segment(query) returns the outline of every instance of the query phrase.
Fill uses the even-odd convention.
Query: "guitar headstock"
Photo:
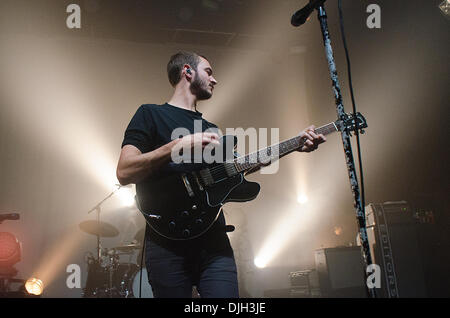
[[[368,128],[367,122],[363,115],[361,113],[357,112],[355,116],[352,114],[346,114],[346,119],[343,121],[344,127],[349,133],[353,131],[359,130],[361,134],[364,134],[364,128]],[[339,128],[339,121],[335,123]]]

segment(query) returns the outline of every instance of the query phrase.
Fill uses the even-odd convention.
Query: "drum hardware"
[[[116,237],[120,232],[112,225],[108,223],[100,221],[101,207],[103,203],[115,194],[122,186],[116,185],[118,187],[86,213],[97,211],[96,220],[90,220],[82,222],[78,225],[83,232],[96,236],[97,240],[97,254],[95,259],[91,254],[85,258],[88,264],[88,276],[84,293],[84,297],[122,297],[122,294],[115,281],[120,264],[119,261],[120,257],[116,248],[102,248],[101,241],[101,237]]]
[[[143,276],[143,281],[147,281],[147,270],[136,264],[131,262],[132,255],[138,251],[142,250],[145,233],[145,228],[138,231],[132,241],[112,248],[104,248],[101,244],[101,238],[106,237],[115,237],[120,233],[114,226],[108,223],[100,221],[101,205],[117,191],[121,186],[118,185],[118,188],[101,201],[88,212],[88,214],[94,211],[98,212],[96,220],[92,220],[84,221],[78,225],[83,232],[97,236],[97,251],[96,256],[89,252],[85,255],[85,260],[88,266],[88,275],[83,297],[110,298],[124,298],[139,297],[140,279]],[[147,283],[142,284],[142,296],[148,298],[153,297],[151,286]],[[120,255],[130,255],[130,260],[126,263],[120,263]]]
[[[137,268],[140,269],[136,272],[135,272],[133,277],[132,286],[133,296],[136,298],[153,298],[153,292],[151,286],[148,282],[148,274],[146,268]],[[147,282],[141,284],[141,279],[142,277],[142,282]],[[140,293],[140,287],[141,289],[141,296]]]
[[[141,245],[134,241],[130,243],[110,248],[100,248],[99,258],[97,258],[90,252],[86,253],[85,260],[88,266],[88,276],[84,293],[84,297],[107,298],[127,298],[138,297],[139,293],[139,279],[141,271],[141,267],[136,264],[130,263],[120,263],[120,255],[132,255],[135,251],[140,249]],[[145,284],[144,289],[144,297],[152,297],[151,288]],[[106,234],[103,233],[92,231],[92,234]],[[145,268],[143,274],[146,275]]]
[[[90,214],[93,210],[97,212],[97,221],[96,219],[97,224],[95,226],[94,223],[96,221],[86,221],[81,223],[80,226],[81,229],[86,232],[97,236],[97,256],[99,261],[101,254],[101,249],[100,238],[101,236],[106,237],[114,237],[118,235],[119,231],[111,225],[107,223],[101,222],[100,221],[101,205],[107,200],[115,194],[122,186],[120,185],[115,185],[118,187],[86,213]]]
[[[122,252],[126,253],[128,252],[132,252],[135,250],[140,250],[141,248],[141,244],[140,244],[136,241],[131,242],[133,243],[123,245],[121,246],[116,246],[115,249]]]
[[[130,298],[139,297],[139,288],[142,287],[141,294],[143,298],[152,298],[153,294],[150,286],[147,282],[147,270],[136,264],[131,262],[132,255],[139,251],[139,255],[141,255],[142,244],[135,239],[133,241],[111,248],[101,247],[100,240],[101,237],[113,237],[118,235],[119,231],[113,226],[104,222],[98,222],[94,220],[80,223],[80,229],[86,233],[97,236],[99,245],[97,247],[98,249],[97,256],[90,252],[86,253],[85,260],[88,266],[88,275],[83,295],[84,297],[95,298]],[[121,263],[119,257],[123,255],[130,255],[130,260],[126,263]],[[141,278],[144,283],[140,286]],[[135,261],[139,262],[140,258]]]
[[[153,293],[151,287],[148,283],[144,283],[140,287],[141,277],[143,282],[147,282],[147,270],[134,263],[121,263],[117,262],[103,266],[95,260],[88,265],[88,277],[83,297],[92,298],[135,298],[139,297],[139,288],[142,288],[141,293],[143,298],[153,298]]]
[[[114,272],[119,263],[119,256],[115,248],[102,248],[100,237],[116,237],[120,232],[112,225],[105,222],[100,222],[99,213],[97,220],[88,220],[80,223],[79,226],[82,231],[97,237],[97,254],[95,258],[91,253],[85,258],[88,265],[88,279],[85,290],[85,297],[118,297],[118,294],[114,288],[113,283]]]
[[[114,237],[118,235],[119,231],[112,225],[108,223],[104,222],[99,222],[95,220],[86,220],[88,221],[84,221],[79,224],[80,229],[86,233],[101,237]]]

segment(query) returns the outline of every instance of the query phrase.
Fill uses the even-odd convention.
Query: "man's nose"
[[[218,83],[217,80],[213,77],[211,77],[211,82],[215,85],[219,84]]]

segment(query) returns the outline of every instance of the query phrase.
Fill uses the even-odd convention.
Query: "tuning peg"
[[[365,132],[364,128],[363,130],[362,128],[360,131],[361,134],[364,134]]]

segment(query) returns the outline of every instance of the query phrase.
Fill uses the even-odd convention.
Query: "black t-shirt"
[[[142,153],[150,152],[170,142],[174,139],[181,137],[180,133],[172,136],[174,131],[179,132],[184,135],[193,134],[199,132],[218,130],[216,125],[202,118],[202,113],[181,108],[166,103],[162,105],[148,104],[140,106],[127,127],[122,145],[132,145],[139,149]],[[207,232],[198,238],[190,241],[207,241],[214,237],[221,237],[226,236],[225,231],[225,221],[222,211],[214,224]],[[195,169],[195,164],[186,163],[178,164],[171,162],[160,169],[159,174],[169,173],[175,171],[183,171]],[[146,237],[162,244],[169,245],[176,245],[176,241],[171,241],[161,237],[147,226]]]
[[[194,131],[194,129],[200,130],[203,132],[208,129],[217,131],[216,125],[202,118],[202,113],[181,108],[166,103],[162,105],[148,104],[140,106],[128,125],[122,147],[128,144],[136,146],[142,153],[150,152],[172,141],[172,134],[176,128],[184,128],[179,131],[188,130],[188,134],[192,134],[200,131]],[[180,137],[178,134],[174,139]]]

